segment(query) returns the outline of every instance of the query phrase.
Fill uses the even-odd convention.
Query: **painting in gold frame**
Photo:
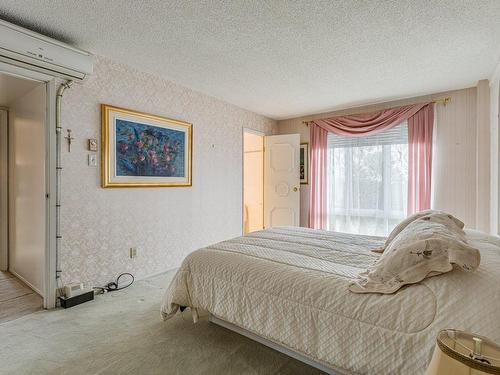
[[[192,124],[186,122],[102,104],[101,109],[101,180],[101,184],[103,188],[120,187],[159,187],[192,186]]]

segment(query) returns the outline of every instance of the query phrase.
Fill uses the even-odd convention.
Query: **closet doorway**
[[[249,129],[244,129],[243,132],[243,234],[247,234],[254,231],[264,229],[264,137],[263,133]]]
[[[0,72],[0,211],[1,215],[0,232],[0,323],[11,320],[43,308],[43,298],[45,294],[46,256],[46,143],[47,91],[46,83]]]

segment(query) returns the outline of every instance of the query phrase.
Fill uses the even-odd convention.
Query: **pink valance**
[[[429,103],[419,103],[421,104],[410,105],[387,109],[372,113],[341,116],[317,120],[313,120],[312,122],[323,129],[339,135],[359,137],[377,133],[396,126],[414,115]]]

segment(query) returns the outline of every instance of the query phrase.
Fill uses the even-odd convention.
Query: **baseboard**
[[[179,267],[175,267],[170,269],[150,274],[135,278],[136,281],[141,281],[150,278],[154,277],[170,272],[178,270]]]
[[[9,272],[13,274],[14,276],[20,280],[41,297],[43,298],[43,294],[39,289],[34,286],[23,277],[14,270],[13,269],[9,269]]]

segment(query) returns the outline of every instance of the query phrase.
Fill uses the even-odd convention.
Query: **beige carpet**
[[[138,282],[128,289],[100,296],[96,300],[66,310],[40,311],[0,325],[0,374],[72,374],[164,374],[172,375],[267,374],[285,374],[318,375],[323,373],[242,336],[208,322],[206,318],[194,325],[188,312],[184,318],[179,315],[166,322],[161,321],[159,311],[160,299],[173,273],[169,274]]]
[[[23,283],[8,272],[0,271],[0,323],[10,321],[32,313],[42,308],[43,304],[42,298]]]

